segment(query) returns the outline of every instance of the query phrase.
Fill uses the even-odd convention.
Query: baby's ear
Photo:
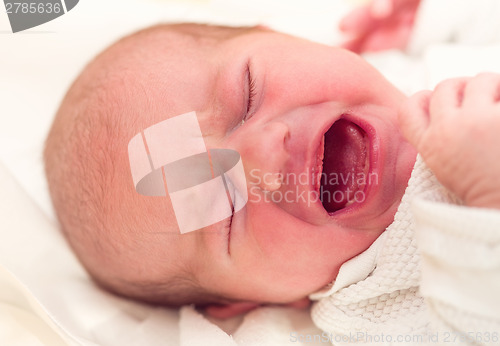
[[[206,306],[204,310],[209,316],[220,319],[225,319],[229,318],[245,313],[254,309],[260,306],[258,303],[246,302],[236,302],[238,303],[223,304],[225,305],[215,304],[211,304]]]

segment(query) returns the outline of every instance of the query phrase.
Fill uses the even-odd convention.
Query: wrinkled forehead
[[[238,53],[232,52],[230,57],[225,52],[229,42],[259,30],[254,28],[239,28],[217,27],[189,24],[159,26],[142,31],[119,42],[110,49],[101,60],[101,75],[105,76],[108,89],[113,90],[122,103],[127,103],[130,110],[134,112],[134,120],[138,120],[138,126],[143,127],[189,111],[200,111],[214,99],[214,93],[221,68]]]

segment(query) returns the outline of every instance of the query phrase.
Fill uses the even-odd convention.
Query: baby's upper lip
[[[330,119],[319,127],[312,140],[307,152],[307,157],[306,164],[304,170],[307,174],[311,174],[309,188],[313,191],[319,192],[320,182],[320,178],[322,171],[323,167],[324,147],[324,139],[325,135],[328,130],[340,117],[335,117],[334,119]]]
[[[289,147],[290,159],[282,172],[286,179],[281,191],[288,197],[290,191],[295,197],[295,203],[289,203],[289,198],[284,202],[280,203],[288,212],[295,216],[311,222],[329,217],[318,198],[320,177],[322,169],[324,145],[323,138],[328,129],[341,117],[343,113],[339,112],[328,116],[323,115],[317,116],[301,126],[297,126],[296,132],[291,134]]]

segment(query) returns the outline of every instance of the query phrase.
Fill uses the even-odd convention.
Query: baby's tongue
[[[333,212],[343,208],[349,201],[353,200],[355,192],[362,188],[362,182],[366,177],[362,176],[365,168],[366,160],[366,148],[364,135],[364,131],[351,122],[341,119],[334,123],[325,135],[325,146],[323,162],[323,171],[321,183],[321,197],[324,208],[329,212]]]

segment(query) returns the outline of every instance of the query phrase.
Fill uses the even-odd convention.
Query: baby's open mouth
[[[356,202],[360,202],[364,201],[364,188],[366,184],[369,165],[369,148],[367,135],[365,131],[357,125],[345,119],[341,119],[336,121],[324,135],[324,149],[322,169],[319,190],[320,196],[323,206],[328,213],[333,213],[346,207]]]

